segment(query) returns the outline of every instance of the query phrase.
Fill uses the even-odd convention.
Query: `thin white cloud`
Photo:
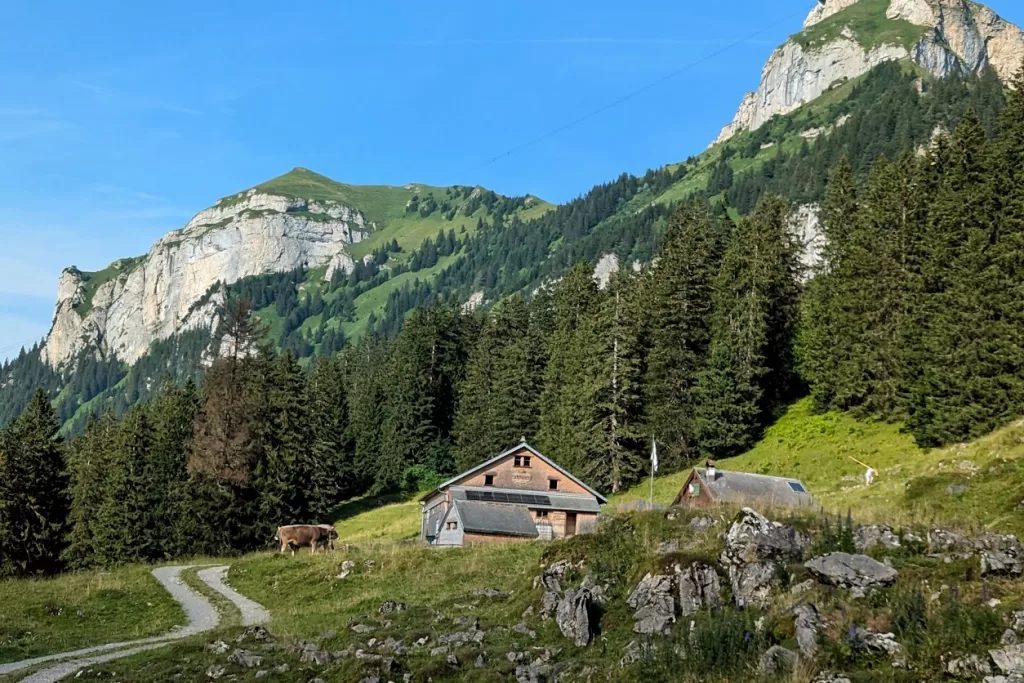
[[[93,93],[97,95],[108,97],[113,95],[114,93],[112,89],[96,84],[79,80],[73,80],[69,82],[75,86]]]

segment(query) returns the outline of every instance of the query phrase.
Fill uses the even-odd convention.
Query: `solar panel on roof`
[[[790,487],[794,492],[801,493],[806,493],[806,489],[798,482],[788,482]]]

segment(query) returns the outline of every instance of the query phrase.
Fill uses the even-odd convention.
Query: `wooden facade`
[[[475,543],[502,543],[539,539],[544,540],[566,538],[593,530],[602,504],[606,502],[605,498],[527,444],[523,443],[441,485],[422,499],[421,539],[431,544],[445,546],[459,546]]]

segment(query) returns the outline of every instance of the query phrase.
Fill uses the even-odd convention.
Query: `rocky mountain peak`
[[[786,114],[817,98],[838,83],[861,76],[884,61],[910,61],[938,78],[956,74],[977,74],[989,66],[1008,84],[1024,60],[1024,32],[987,7],[968,0],[819,0],[808,15],[801,32],[793,36],[773,53],[764,67],[759,88],[745,96],[733,121],[724,128],[715,143],[721,142],[744,130],[755,130],[774,116]]]

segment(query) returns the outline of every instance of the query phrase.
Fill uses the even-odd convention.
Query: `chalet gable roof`
[[[528,450],[533,456],[537,457],[596,497],[600,504],[607,504],[607,498],[602,495],[524,441],[516,446],[505,451],[491,459],[472,468],[443,483],[424,496],[420,500],[425,501],[434,495],[461,480],[492,466],[505,458],[523,449]]]

